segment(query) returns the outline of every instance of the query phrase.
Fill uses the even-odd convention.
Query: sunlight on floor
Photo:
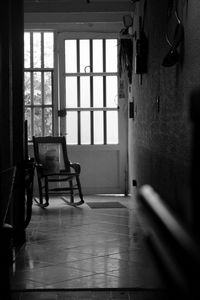
[[[129,197],[121,197],[96,195],[94,196],[90,195],[85,197],[85,204],[79,207],[73,207],[68,205],[59,198],[51,198],[49,207],[43,210],[34,203],[32,218],[27,230],[27,240],[26,244],[17,256],[11,271],[12,277],[12,290],[44,289],[58,289],[111,288],[134,288],[149,289],[162,288],[163,284],[157,271],[154,266],[145,244],[137,218],[135,205],[133,200]],[[101,201],[117,201],[122,203],[125,207],[122,208],[92,209],[86,203]]]

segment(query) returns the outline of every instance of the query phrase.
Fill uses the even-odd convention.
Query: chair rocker
[[[53,192],[62,196],[66,193],[70,195],[70,199],[69,203],[63,196],[62,199],[69,204],[75,206],[80,205],[84,203],[79,176],[81,169],[79,163],[71,163],[68,158],[66,140],[64,136],[58,137],[47,136],[45,137],[37,137],[33,136],[34,155],[35,157],[37,176],[38,180],[39,196],[39,200],[38,205],[42,207],[47,207],[49,204],[49,192]],[[77,190],[81,201],[74,203],[74,192]],[[43,203],[43,194],[45,197],[45,203]]]

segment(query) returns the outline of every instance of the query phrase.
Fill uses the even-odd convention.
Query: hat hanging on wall
[[[179,46],[183,40],[184,36],[184,29],[177,12],[177,4],[174,13],[175,19],[177,23],[172,40],[170,41],[168,34],[167,32],[165,36],[167,42],[170,47],[169,51],[168,52],[165,56],[163,60],[162,65],[165,67],[170,67],[174,65],[179,61],[181,57],[180,53],[178,49]]]
[[[133,19],[131,15],[124,15],[123,18],[123,23],[126,29],[127,28],[128,28],[132,26],[133,24]]]

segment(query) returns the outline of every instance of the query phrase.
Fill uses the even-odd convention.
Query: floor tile
[[[59,198],[51,198],[49,207],[45,209],[41,209],[34,203],[31,221],[26,231],[27,237],[27,242],[17,255],[14,263],[11,269],[11,280],[12,288],[17,290],[22,289],[54,289],[117,288],[158,288],[162,287],[162,283],[145,244],[140,226],[137,220],[137,212],[133,199],[126,197],[117,197],[93,196],[91,195],[86,197],[86,201],[119,201],[127,207],[127,209],[91,209],[85,204],[77,208],[69,206]],[[93,298],[98,300],[99,294],[91,294]],[[120,295],[116,293],[111,295],[116,299]],[[128,294],[124,293],[123,296],[125,300]],[[65,297],[62,292],[59,297]],[[109,293],[108,299],[113,299]],[[41,295],[38,297],[47,297]]]

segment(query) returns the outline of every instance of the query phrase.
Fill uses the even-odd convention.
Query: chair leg
[[[38,182],[39,196],[39,201],[42,206],[43,202],[43,197],[42,188],[42,184],[41,179],[42,181],[41,177],[40,179],[38,175]]]
[[[84,203],[82,191],[80,181],[79,176],[76,176],[77,185],[79,193],[79,198],[80,196],[81,201],[76,204],[79,205],[80,205]]]
[[[48,179],[49,178],[45,177],[45,199],[46,203],[44,205],[45,207],[49,205],[49,200],[48,185]]]
[[[74,203],[74,195],[73,188],[73,184],[72,180],[69,181],[70,189],[70,202],[73,203]]]

